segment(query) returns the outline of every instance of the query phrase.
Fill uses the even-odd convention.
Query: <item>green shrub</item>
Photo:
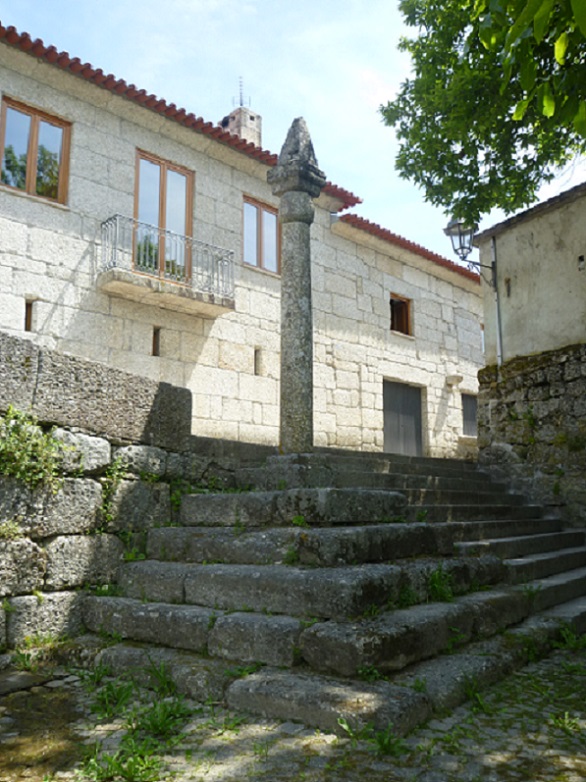
[[[5,415],[0,418],[0,473],[18,479],[33,489],[43,486],[55,493],[60,488],[61,482],[58,476],[62,461],[63,444],[54,437],[53,430],[45,432],[34,417],[9,406]]]

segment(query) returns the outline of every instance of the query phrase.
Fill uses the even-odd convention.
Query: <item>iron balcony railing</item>
[[[134,219],[117,214],[102,223],[102,241],[101,270],[121,269],[187,286],[194,291],[230,298],[234,297],[234,253],[152,225],[140,222]]]

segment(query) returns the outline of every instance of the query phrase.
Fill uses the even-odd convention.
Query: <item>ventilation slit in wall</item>
[[[261,348],[254,348],[254,375],[257,376],[261,375]]]
[[[152,356],[160,356],[160,341],[161,327],[153,327],[152,351]]]
[[[33,328],[33,306],[34,302],[31,300],[26,300],[25,303],[24,329],[27,332],[32,332]]]

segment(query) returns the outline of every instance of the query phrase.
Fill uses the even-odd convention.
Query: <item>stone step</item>
[[[586,632],[586,598],[582,597],[526,619],[502,635],[454,649],[452,653],[417,663],[384,680],[371,683],[323,675],[300,668],[284,670],[273,667],[227,666],[226,662],[188,652],[145,645],[120,643],[102,650],[96,662],[107,667],[115,674],[131,671],[145,683],[149,683],[150,671],[163,665],[181,694],[199,701],[222,701],[235,710],[278,719],[302,721],[309,726],[344,735],[339,720],[343,719],[356,732],[370,724],[376,730],[386,730],[391,723],[396,735],[404,735],[436,714],[453,708],[467,699],[472,682],[476,692],[505,677],[531,660],[535,654],[546,653],[560,636],[561,626],[568,625],[578,634]]]
[[[507,569],[509,583],[521,583],[543,578],[560,573],[580,568],[586,566],[586,546],[571,548],[529,555],[505,560],[504,564]]]
[[[525,619],[533,613],[586,595],[586,568],[579,569],[534,581],[519,587],[504,587],[486,592],[464,595],[453,602],[418,605],[400,611],[386,612],[368,622],[320,622],[307,629],[301,636],[301,650],[303,657],[313,669],[325,673],[333,673],[344,676],[356,676],[360,670],[371,667],[383,672],[399,670],[417,661],[435,656],[476,638],[489,637]]]
[[[482,540],[473,540],[455,543],[455,550],[458,554],[476,556],[483,553],[493,553],[503,558],[509,558],[545,552],[564,548],[577,547],[586,544],[586,536],[583,530],[563,530],[563,531],[541,534],[514,536]]]
[[[522,521],[419,523],[395,523],[339,527],[286,527],[274,529],[247,530],[219,527],[163,527],[150,530],[147,535],[147,557],[161,561],[206,563],[257,564],[283,563],[330,567],[348,563],[386,562],[410,557],[460,554],[464,556],[492,553],[502,557],[509,551],[527,550],[531,554],[532,533],[543,531],[548,533],[534,536],[539,539],[538,551],[544,551],[547,542],[554,549],[556,540],[578,543],[583,542],[584,534],[572,533],[565,537],[556,538],[559,521],[545,519]],[[508,540],[517,541],[510,549],[504,548]],[[493,550],[491,538],[497,538]],[[515,537],[503,538],[505,532]]]
[[[455,460],[368,453],[351,453],[347,455],[324,454],[316,453],[309,455],[277,456],[269,457],[263,466],[244,468],[236,471],[236,480],[239,486],[252,486],[258,489],[289,489],[302,486],[311,487],[338,486],[338,476],[347,475],[346,479],[353,474],[365,473],[380,474],[397,474],[411,476],[459,478],[467,476],[474,480],[484,480],[490,482],[490,477],[478,470],[474,463]]]
[[[327,526],[365,523],[388,522],[407,519],[419,521],[444,522],[483,519],[520,519],[537,518],[544,513],[540,506],[509,503],[500,498],[496,501],[476,501],[468,496],[462,504],[433,504],[409,505],[403,493],[369,489],[323,489],[295,489],[279,491],[203,494],[185,495],[182,500],[180,512],[180,523],[186,526],[218,526],[245,529],[251,527],[278,527],[301,523]]]
[[[223,610],[280,614],[291,616],[342,619],[376,613],[383,607],[402,604],[409,598],[410,604],[428,599],[430,581],[435,573],[441,570],[456,592],[465,592],[473,585],[484,585],[496,583],[503,578],[503,567],[499,558],[488,556],[479,558],[406,560],[403,564],[378,564],[323,568],[286,567],[281,565],[240,565],[218,564],[204,565],[151,561],[133,562],[120,567],[118,577],[119,588],[124,595],[139,600],[180,604],[185,603]]]
[[[143,602],[132,598],[107,598],[89,597],[83,604],[83,623],[90,630],[135,641],[154,643],[168,647],[194,651],[211,657],[242,663],[258,663],[288,667],[303,664],[318,672],[356,678],[364,671],[376,670],[378,675],[399,671],[412,664],[457,649],[470,642],[490,637],[526,619],[533,611],[533,595],[523,590],[502,588],[462,596],[449,603],[430,603],[385,613],[373,619],[357,618],[349,622],[306,620],[293,617],[253,612],[230,612],[198,606]]]
[[[406,514],[408,520],[426,521],[432,523],[483,520],[497,520],[501,519],[510,520],[532,519],[539,518],[543,513],[543,507],[535,505],[511,505],[504,503],[500,504],[473,504],[459,505],[441,504],[413,506],[408,506]]]
[[[403,491],[409,489],[435,489],[483,491],[481,490],[499,491],[508,496],[509,489],[503,484],[492,482],[489,476],[477,472],[464,477],[460,475],[445,475],[386,473],[356,470],[337,472],[334,477],[336,487],[341,488],[347,487],[384,488],[391,490]]]
[[[296,521],[314,524],[344,524],[365,522],[388,521],[405,515],[407,504],[406,498],[400,493],[381,490],[331,489],[332,488],[308,489],[307,488],[277,491],[185,495],[182,499],[179,522],[184,525],[219,526],[243,529],[248,527],[279,526],[290,525]]]
[[[542,611],[586,595],[586,567],[581,567],[571,571],[556,574],[543,579],[537,579],[528,582],[519,587],[530,597],[534,611]]]
[[[525,504],[525,498],[517,494],[508,494],[501,490],[479,491],[472,489],[461,489],[426,488],[422,489],[406,489],[402,491],[407,500],[409,506],[433,505],[443,506],[448,505],[461,506],[480,505],[485,506],[504,505],[508,507],[520,506]]]

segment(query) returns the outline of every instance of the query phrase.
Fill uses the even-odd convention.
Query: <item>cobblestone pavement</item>
[[[97,686],[75,675],[55,675],[52,680],[33,688],[37,694],[72,693],[75,707],[70,726],[71,739],[79,750],[80,742],[94,748],[93,778],[105,781],[115,779],[115,766],[108,767],[109,760],[130,740],[147,759],[144,768],[138,762],[134,771],[126,765],[128,782],[171,780],[178,782],[238,782],[256,780],[299,782],[486,782],[583,782],[586,778],[586,650],[573,651],[566,649],[530,666],[488,690],[479,693],[470,682],[470,701],[447,716],[435,719],[403,740],[390,733],[340,738],[288,722],[256,719],[209,704],[186,703],[190,712],[176,726],[170,716],[165,723],[172,738],[166,748],[153,755],[140,728],[140,714],[154,713],[152,704],[172,703],[173,699],[130,688],[127,701],[120,704],[121,717],[106,719],[90,710],[92,702],[108,706],[109,693],[120,692],[119,682],[105,679]],[[0,699],[0,782],[79,780],[80,758],[63,760],[61,767],[51,769],[34,760],[19,766],[9,751],[25,740],[26,726],[15,719],[13,698],[22,692]],[[135,729],[129,740],[128,727]],[[84,767],[91,772],[92,762]]]

